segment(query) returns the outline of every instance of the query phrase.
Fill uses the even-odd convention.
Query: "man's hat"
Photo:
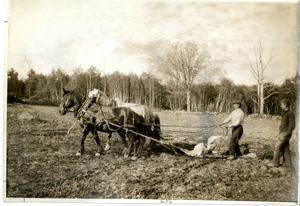
[[[232,104],[240,104],[241,106],[241,101],[239,100],[234,100],[233,99]]]

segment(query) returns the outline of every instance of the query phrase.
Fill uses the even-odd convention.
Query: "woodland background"
[[[253,78],[257,83],[251,86],[245,85],[236,85],[232,79],[224,77],[217,79],[214,78],[214,72],[223,68],[216,68],[212,62],[210,55],[196,44],[192,42],[186,42],[181,44],[171,46],[167,57],[156,57],[159,64],[151,73],[144,72],[140,75],[132,73],[124,74],[117,71],[110,74],[105,74],[94,66],[90,66],[90,68],[75,67],[69,75],[62,67],[52,68],[51,74],[38,74],[34,68],[34,60],[25,56],[20,65],[28,71],[26,79],[19,79],[17,71],[13,68],[8,69],[8,90],[7,97],[8,103],[20,102],[32,104],[56,106],[61,102],[63,88],[70,90],[75,90],[81,94],[83,98],[87,97],[88,93],[95,88],[105,92],[109,96],[113,98],[118,98],[125,102],[131,102],[146,105],[153,109],[166,110],[184,110],[188,112],[208,111],[213,112],[230,112],[232,108],[232,100],[237,99],[242,100],[242,109],[246,114],[261,113],[259,114],[278,115],[281,113],[280,104],[280,100],[288,98],[291,102],[291,110],[295,112],[297,99],[296,90],[296,77],[284,79],[281,84],[275,84],[271,82],[267,82],[263,72],[273,65],[269,65],[276,56],[272,49],[267,55],[260,41],[253,51],[254,58],[248,58],[249,71],[253,74]],[[156,73],[162,74],[159,78]]]

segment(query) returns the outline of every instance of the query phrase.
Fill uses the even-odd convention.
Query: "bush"
[[[212,103],[210,103],[207,107],[207,111],[211,112],[215,111],[215,105]]]

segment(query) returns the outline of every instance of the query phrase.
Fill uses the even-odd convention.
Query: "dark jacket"
[[[283,111],[281,123],[279,127],[280,134],[282,132],[286,132],[286,136],[290,136],[295,127],[295,117],[293,112],[288,110],[289,111]]]

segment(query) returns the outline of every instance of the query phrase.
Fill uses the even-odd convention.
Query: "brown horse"
[[[109,97],[103,92],[99,90],[94,89],[90,94],[96,98],[96,102],[100,103],[101,105],[113,107],[127,107],[143,117],[145,121],[146,125],[147,123],[148,125],[146,128],[146,135],[150,137],[152,137],[158,140],[160,140],[161,131],[160,126],[160,119],[158,115],[156,114],[154,115],[150,108],[144,105],[137,104],[133,103],[126,103],[122,102],[119,98],[114,99]],[[106,150],[110,149],[110,138],[109,136],[105,149]],[[153,146],[155,142],[151,140],[150,147],[154,147]]]
[[[76,155],[81,155],[84,150],[84,143],[85,139],[89,132],[93,134],[98,147],[97,151],[96,156],[99,156],[103,151],[97,131],[105,132],[110,134],[111,137],[112,132],[118,132],[126,148],[127,148],[126,135],[124,128],[129,128],[141,134],[145,134],[144,119],[129,108],[119,107],[121,108],[104,107],[102,108],[93,98],[87,99],[84,103],[76,91],[69,91],[63,90],[64,92],[62,102],[60,106],[60,114],[64,115],[70,108],[74,107],[74,117],[78,119],[81,127],[84,129],[81,138],[81,144],[79,149]],[[136,159],[140,152],[141,152],[142,146],[145,140],[137,136],[132,133],[128,132],[127,135],[130,140],[130,144],[125,156],[126,157],[130,155],[133,148],[133,159]]]

